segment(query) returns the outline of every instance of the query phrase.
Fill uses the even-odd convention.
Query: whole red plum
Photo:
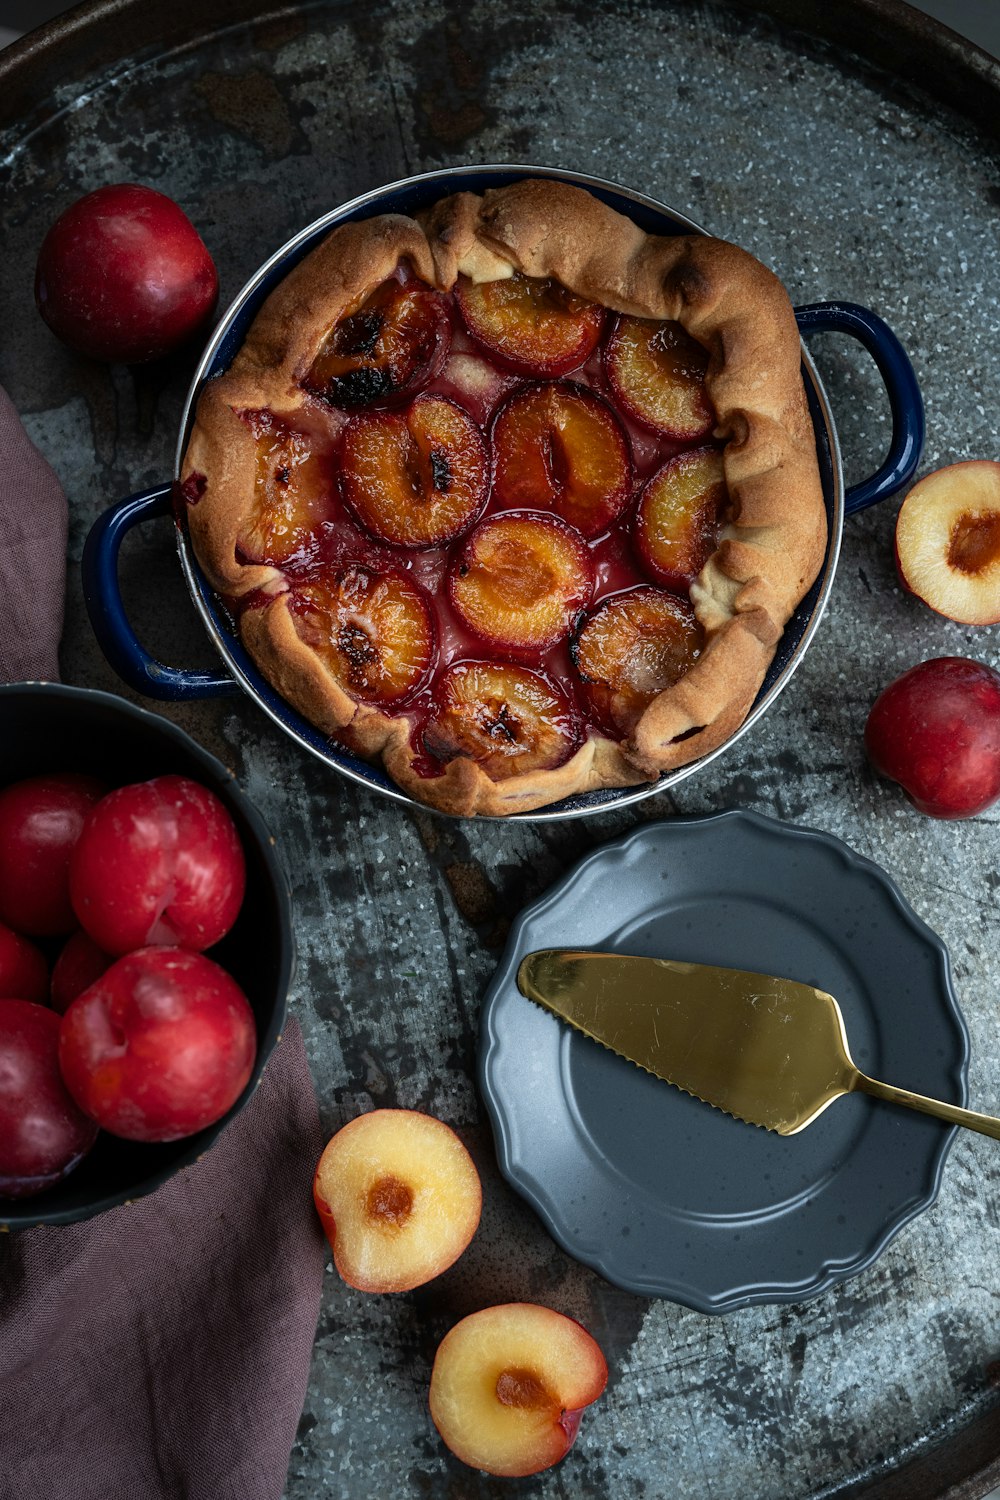
[[[957,656],[926,660],[900,676],[881,693],[869,713],[864,736],[867,754],[877,772],[899,783],[919,811],[944,820],[974,816],[1000,798],[1000,673],[985,664]]]
[[[74,999],[94,982],[113,962],[112,957],[103,951],[85,931],[76,932],[67,940],[53,964],[49,993],[50,1004],[57,1013],[63,1014]]]
[[[60,1017],[47,1007],[18,999],[0,999],[0,1197],[24,1197],[40,1192],[62,1179],[90,1149],[97,1135],[97,1125],[81,1111],[63,1083],[58,1060]]]
[[[236,827],[221,801],[208,789],[184,776],[168,775],[116,789],[103,798],[87,819],[71,858],[70,887],[73,907],[82,927],[105,953],[119,955],[150,945],[177,946],[200,951],[219,941],[234,923],[245,891],[245,860]]]
[[[137,1141],[170,1141],[193,1133],[217,1121],[235,1102],[251,1077],[256,1049],[256,1030],[251,1006],[234,980],[220,967],[201,954],[173,948],[145,948],[119,959],[70,1005],[63,1018],[58,1057],[67,1086],[81,1108],[114,1135]]]
[[[217,300],[218,278],[212,257],[185,213],[171,198],[148,187],[134,184],[115,184],[99,188],[76,201],[54,222],[43,242],[36,267],[35,300],[43,319],[61,340],[76,351],[102,361],[135,364],[159,359],[184,344],[208,322]]]
[[[35,936],[51,936],[69,933],[77,926],[69,895],[69,858],[89,812],[107,789],[97,778],[74,773],[40,775],[16,782],[0,791],[0,919],[20,933]]]
[[[0,995],[44,1004],[48,994],[49,984],[48,966],[42,952],[25,938],[0,922]]]

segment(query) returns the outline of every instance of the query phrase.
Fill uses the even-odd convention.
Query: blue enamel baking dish
[[[638,788],[607,789],[578,795],[541,810],[513,815],[540,821],[574,817],[632,803],[684,779],[727,750],[762,716],[788,682],[817,629],[832,587],[845,517],[893,495],[913,477],[925,439],[923,403],[910,360],[890,327],[872,311],[848,302],[826,302],[798,308],[804,382],[813,423],[829,521],[827,553],[819,577],[790,620],[751,713],[730,739],[709,755]],[[130,687],[153,698],[173,701],[245,691],[284,731],[336,771],[400,802],[412,802],[378,766],[368,764],[325,736],[275,692],[243,648],[227,614],[200,571],[181,519],[174,517],[178,554],[191,596],[224,665],[218,672],[190,671],[162,664],[148,653],[137,638],[124,611],[118,580],[118,555],[123,538],[131,528],[153,518],[172,515],[173,476],[159,486],[128,497],[107,510],[90,531],[83,558],[84,593],[95,632],[110,663]],[[175,471],[178,475],[202,384],[228,368],[260,307],[279,281],[336,225],[386,212],[413,214],[447,194],[462,191],[479,192],[530,176],[555,178],[582,186],[648,232],[662,234],[707,233],[684,215],[634,191],[583,174],[532,166],[489,165],[446,169],[411,177],[364,194],[318,219],[285,244],[250,279],[221,320],[205,350],[190,387],[178,436]],[[876,472],[861,483],[845,488],[836,429],[827,396],[805,343],[811,335],[828,332],[851,335],[870,353],[885,384],[891,411],[892,436],[888,455]]]

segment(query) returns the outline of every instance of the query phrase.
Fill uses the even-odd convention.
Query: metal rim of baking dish
[[[117,583],[117,557],[122,535],[134,525],[170,510],[172,488],[179,478],[198,396],[206,382],[227,368],[245,338],[251,322],[274,286],[337,225],[384,211],[415,213],[451,190],[477,190],[534,176],[582,186],[650,231],[705,234],[691,219],[643,194],[589,175],[531,164],[488,164],[447,168],[408,177],[359,195],[307,225],[270,256],[238,293],[210,338],[191,383],[178,432],[174,481],[126,498],[99,517],[88,536],[83,558],[84,593],[97,638],[116,669],[130,686],[158,697],[207,696],[240,688],[281,728],[307,750],[342,775],[407,806],[424,809],[425,804],[403,792],[381,766],[363,760],[317,729],[266,680],[237,636],[229,614],[206,581],[193,554],[179,505],[175,510],[175,535],[182,571],[204,627],[227,668],[226,675],[188,674],[153,660],[131,632]],[[821,572],[786,626],[756,701],[742,724],[723,744],[701,758],[638,787],[602,789],[576,794],[544,808],[509,815],[512,820],[553,821],[630,805],[674,785],[711,763],[753,727],[788,683],[817,630],[833,585],[845,514],[894,495],[914,472],[924,440],[923,404],[911,364],[891,329],[874,313],[855,304],[827,302],[795,310],[802,334],[836,331],[857,338],[871,354],[882,377],[892,411],[892,436],[888,455],[873,475],[845,492],[838,440],[829,402],[811,357],[800,339],[802,366],[828,515],[827,547]]]
[[[70,715],[78,708],[130,724],[161,749],[167,766],[177,754],[192,770],[235,814],[247,852],[263,874],[280,944],[274,964],[274,988],[262,1022],[258,1015],[258,1046],[251,1077],[238,1099],[217,1122],[180,1141],[137,1146],[132,1142],[122,1142],[130,1157],[139,1157],[136,1179],[111,1192],[102,1192],[84,1202],[63,1202],[66,1190],[75,1201],[80,1183],[85,1183],[89,1157],[61,1181],[35,1197],[0,1201],[0,1232],[49,1225],[64,1225],[94,1216],[149,1194],[181,1170],[199,1160],[255,1093],[284,1028],[295,957],[290,888],[273,837],[256,807],[240,786],[233,772],[177,725],[143,707],[101,690],[51,682],[0,684],[0,723],[7,705],[15,700],[63,706]],[[60,740],[46,757],[50,765],[32,763],[25,775],[58,768],[66,756],[93,774],[100,774],[103,760],[115,761],[115,743],[105,750],[103,741],[94,741],[91,753],[77,755]],[[102,1136],[113,1150],[113,1137]]]

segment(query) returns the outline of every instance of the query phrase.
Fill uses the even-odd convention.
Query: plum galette
[[[652,237],[584,190],[552,180],[526,180],[504,188],[444,198],[418,219],[387,214],[335,228],[270,294],[228,371],[204,385],[183,466],[179,490],[195,553],[210,583],[230,605],[246,648],[276,689],[325,734],[383,766],[411,797],[450,813],[499,815],[542,807],[573,793],[652,780],[715,749],[738,729],[752,705],[787,621],[817,574],[825,551],[826,520],[793,310],[777,278],[744,250],[705,236]]]

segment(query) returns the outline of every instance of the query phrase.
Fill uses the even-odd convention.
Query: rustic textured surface
[[[609,1494],[691,1500],[832,1496],[987,1405],[1000,1361],[1000,1157],[982,1138],[957,1140],[937,1205],[904,1231],[872,1270],[810,1304],[713,1319],[620,1292],[568,1260],[499,1178],[473,1079],[478,1003],[511,916],[592,846],[647,819],[738,805],[830,830],[885,867],[949,946],[972,1039],[971,1104],[1000,1107],[997,811],[956,826],[923,821],[865,768],[860,731],[873,696],[897,672],[930,654],[968,654],[996,662],[1000,633],[950,625],[899,592],[891,563],[892,503],[849,522],[833,603],[801,669],[769,717],[708,770],[630,811],[562,825],[474,826],[408,813],[327,774],[244,700],[163,709],[231,764],[278,834],[292,876],[301,957],[292,1001],[302,1021],[328,1129],[375,1103],[423,1107],[455,1123],[484,1173],[485,1213],[474,1247],[440,1282],[404,1298],[363,1298],[329,1275],[310,1388],[288,1481],[287,1498]],[[220,262],[224,301],[289,233],[355,192],[423,168],[482,159],[556,163],[633,184],[747,247],[779,271],[797,302],[851,297],[886,315],[911,353],[926,394],[929,436],[924,469],[955,459],[993,456],[1000,395],[996,155],[971,129],[859,62],[720,7],[699,4],[443,3],[308,8],[122,72],[81,96],[80,81],[66,82],[58,112],[27,139],[1,138],[3,225],[0,377],[65,483],[72,509],[70,588],[64,670],[68,680],[121,690],[97,651],[82,606],[76,566],[89,523],[105,504],[169,473],[188,365],[141,377],[95,368],[60,349],[38,320],[31,301],[32,264],[46,225],[75,195],[108,180],[143,180],[180,199]],[[565,1464],[538,1480],[508,1483],[478,1477],[444,1454],[424,1409],[435,1343],[459,1314],[508,1297],[544,1301],[583,1320],[607,1350],[612,1382]],[[124,557],[128,596],[146,642],[172,662],[211,662],[163,527],[131,540]],[[851,479],[873,468],[888,439],[877,383],[862,359],[826,341],[820,347]]]

